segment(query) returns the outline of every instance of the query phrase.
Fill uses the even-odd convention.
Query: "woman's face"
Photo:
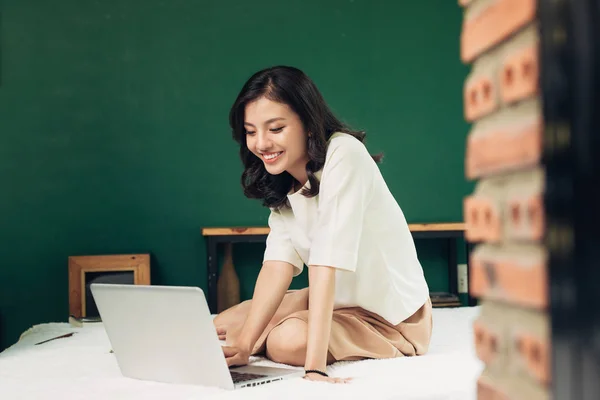
[[[262,97],[246,105],[245,116],[246,142],[248,149],[262,161],[268,173],[276,175],[286,171],[303,185],[307,180],[306,165],[308,161],[307,148],[307,134],[300,118],[289,106]]]

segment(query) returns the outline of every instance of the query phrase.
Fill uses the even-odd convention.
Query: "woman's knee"
[[[306,357],[307,337],[308,330],[307,325],[303,320],[295,318],[291,318],[274,328],[269,334],[266,341],[266,347],[267,357],[273,361],[285,364],[299,366],[303,365]]]
[[[215,326],[228,326],[232,324],[240,324],[244,322],[250,309],[251,305],[251,300],[247,300],[220,312],[214,317],[213,322]]]

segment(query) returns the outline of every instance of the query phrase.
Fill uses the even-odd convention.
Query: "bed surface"
[[[448,399],[467,400],[476,398],[475,382],[484,365],[475,357],[472,335],[472,322],[479,313],[479,307],[433,309],[434,326],[430,352],[425,356],[337,363],[329,367],[330,375],[355,378],[351,384],[339,385],[311,382],[298,378],[256,387],[230,391],[207,387],[167,384],[135,380],[121,376],[118,366],[102,324],[89,324],[82,328],[75,328],[66,323],[51,323],[34,326],[23,334],[18,342],[0,354],[0,399],[146,399],[255,399],[284,398],[305,399],[309,398],[378,399]],[[38,346],[33,344],[70,332],[78,332],[71,337],[52,341]],[[258,365],[276,365],[261,358],[252,358]]]

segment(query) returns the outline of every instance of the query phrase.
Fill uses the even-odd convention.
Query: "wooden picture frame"
[[[150,254],[119,254],[117,255],[70,256],[68,260],[69,286],[69,314],[77,318],[87,317],[86,312],[87,307],[86,292],[86,274],[129,272],[133,274],[132,284],[141,285],[150,285]]]

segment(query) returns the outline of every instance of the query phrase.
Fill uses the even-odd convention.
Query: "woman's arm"
[[[282,301],[285,294],[291,283],[294,271],[294,267],[290,264],[286,262],[276,261],[265,261],[259,273],[248,315],[241,332],[235,343],[230,347],[224,347],[224,352],[229,366],[234,365],[243,365],[248,363],[249,357],[256,342],[274,315]]]
[[[308,323],[307,348],[305,364],[305,370],[317,370],[325,372],[326,368],[329,342],[332,320],[334,301],[335,279],[335,269],[330,267],[322,266],[309,266],[309,300]]]

